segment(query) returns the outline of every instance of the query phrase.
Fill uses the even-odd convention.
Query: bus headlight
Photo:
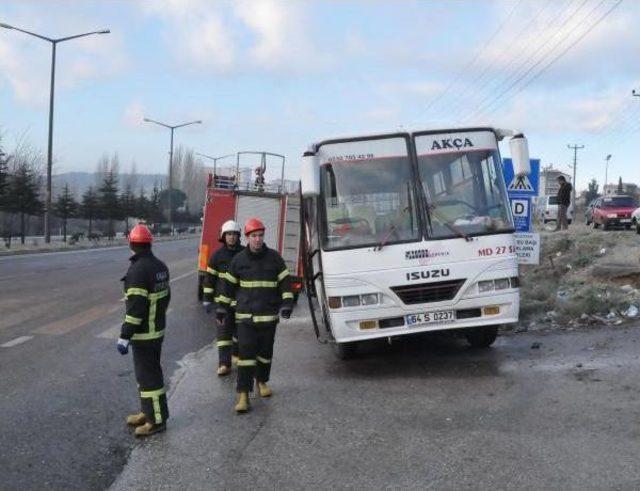
[[[361,301],[362,305],[374,305],[380,303],[379,300],[379,296],[376,292],[371,294],[367,294],[361,295]]]
[[[517,277],[509,277],[507,278],[501,278],[493,280],[489,280],[481,281],[477,283],[478,287],[478,292],[483,293],[513,288],[518,288],[519,282]]]
[[[351,307],[376,305],[381,303],[381,294],[377,293],[371,293],[367,294],[344,296],[343,297],[337,296],[328,297],[328,304],[331,309],[337,309],[343,307]]]
[[[342,297],[342,305],[345,307],[352,307],[359,306],[361,302],[360,301],[360,296],[358,295],[353,295],[351,296],[346,296]]]

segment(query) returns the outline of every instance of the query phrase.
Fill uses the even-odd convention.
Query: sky
[[[577,188],[584,189],[590,179],[604,180],[606,156],[610,154],[609,182],[640,182],[640,97],[632,97],[632,89],[640,90],[640,2],[633,0],[425,0],[317,1],[239,0],[53,1],[4,0],[0,5],[0,22],[51,37],[61,37],[107,28],[111,34],[96,35],[57,44],[54,143],[54,173],[95,170],[100,156],[117,152],[124,172],[135,162],[138,173],[163,173],[168,167],[169,130],[141,121],[145,116],[171,125],[200,119],[204,123],[175,130],[175,143],[209,155],[218,156],[245,150],[263,150],[286,155],[286,177],[299,178],[299,157],[311,142],[334,136],[398,130],[485,126],[519,129],[528,135],[531,155],[570,174],[574,153],[567,145],[585,145],[577,154]],[[25,140],[46,155],[51,51],[51,44],[14,30],[0,29],[0,133],[6,150]]]

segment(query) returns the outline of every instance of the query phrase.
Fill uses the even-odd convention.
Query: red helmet
[[[129,236],[129,243],[147,244],[151,244],[153,240],[153,236],[149,230],[146,226],[142,224],[138,224],[130,231]]]
[[[250,218],[245,222],[244,231],[246,237],[253,232],[261,230],[264,231],[265,227],[263,223],[258,219],[256,218]]]

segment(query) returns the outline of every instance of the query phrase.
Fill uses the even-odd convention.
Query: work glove
[[[203,308],[207,314],[211,313],[212,309],[212,303],[207,301],[203,301],[202,304]]]
[[[281,317],[285,319],[289,319],[290,318],[292,313],[292,309],[287,307],[283,308],[282,308],[280,312]]]
[[[125,339],[119,338],[117,344],[117,349],[120,354],[125,355],[128,353],[129,347],[129,340]]]
[[[218,323],[218,324],[222,325],[225,323],[227,315],[224,311],[217,311],[216,314],[216,320]]]

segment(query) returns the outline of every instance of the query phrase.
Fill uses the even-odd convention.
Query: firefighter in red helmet
[[[234,257],[230,264],[225,280],[226,296],[236,302],[235,318],[237,325],[239,351],[237,389],[238,399],[235,409],[239,414],[249,410],[249,395],[256,380],[260,397],[268,397],[272,395],[272,391],[267,385],[270,375],[276,327],[280,316],[288,320],[292,312],[293,296],[290,287],[289,273],[283,260],[278,252],[267,247],[264,242],[265,225],[257,218],[251,218],[245,222],[244,233],[247,238],[248,246]],[[223,321],[231,311],[224,306],[218,306],[217,317]]]
[[[141,412],[126,417],[127,424],[135,427],[135,435],[140,437],[147,436],[166,429],[166,421],[169,417],[166,394],[160,361],[166,318],[166,313],[170,299],[169,272],[165,264],[154,256],[151,250],[153,237],[146,225],[138,224],[129,233],[129,245],[131,252],[129,269],[123,278],[126,303],[126,313],[117,345],[118,351],[124,355],[128,353],[129,346],[132,346],[135,374],[139,390]]]

